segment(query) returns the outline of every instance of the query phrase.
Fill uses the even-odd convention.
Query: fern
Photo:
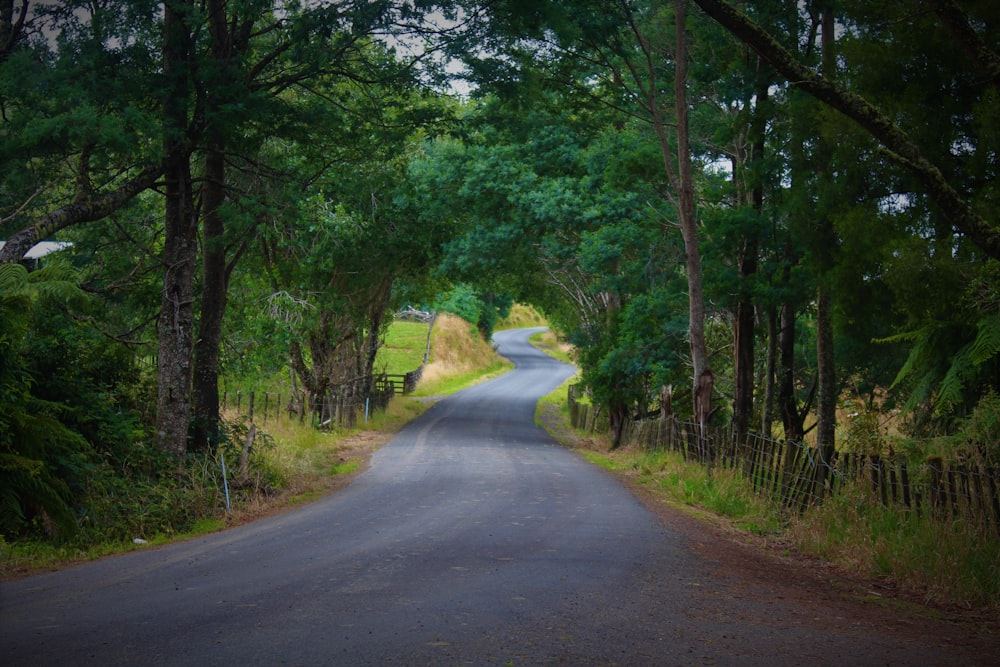
[[[5,264],[0,264],[0,296],[4,295],[15,290],[27,282],[28,271],[23,265],[15,263],[7,263]]]
[[[935,402],[935,411],[939,414],[950,413],[955,407],[963,402],[963,393],[969,381],[975,374],[975,365],[971,359],[970,351],[971,345],[967,345],[952,357],[951,363],[946,373],[937,388]]]
[[[0,530],[12,533],[27,529],[35,516],[51,520],[64,534],[76,532],[76,520],[70,504],[72,493],[64,478],[73,476],[80,470],[80,457],[87,444],[82,437],[59,421],[60,405],[40,400],[31,393],[32,380],[22,357],[24,343],[29,333],[36,304],[53,301],[70,302],[84,300],[84,294],[76,284],[76,271],[66,264],[51,264],[40,270],[30,273],[20,264],[2,264],[0,268],[0,402],[0,493]]]
[[[909,343],[913,345],[906,361],[891,384],[890,389],[895,388],[913,372],[919,365],[921,361],[926,354],[928,346],[934,327],[929,326],[918,330],[907,332],[884,338],[877,339],[873,342],[886,344],[901,343]]]
[[[955,407],[963,403],[965,398],[964,392],[975,384],[982,371],[982,366],[995,358],[1000,352],[1000,315],[994,313],[984,316],[976,322],[977,334],[973,341],[960,349],[952,358],[948,370],[940,384],[935,405],[936,411],[940,414],[951,413]]]
[[[906,412],[915,411],[923,405],[929,405],[937,417],[947,415],[966,402],[968,390],[976,385],[983,371],[982,366],[1000,354],[1000,315],[991,314],[981,318],[976,324],[976,337],[970,342],[971,328],[963,323],[936,322],[915,330],[876,340],[880,343],[906,343],[911,345],[910,353],[889,388],[896,389],[907,383],[911,392],[903,408]]]
[[[970,349],[970,361],[976,365],[980,365],[994,358],[1000,351],[1000,313],[995,313],[984,317],[977,322],[978,331],[977,336]]]

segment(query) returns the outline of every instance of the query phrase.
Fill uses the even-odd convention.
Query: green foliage
[[[465,283],[460,283],[444,294],[439,296],[431,309],[436,312],[448,312],[474,324],[484,340],[490,340],[497,322],[508,314],[514,301],[509,296],[478,292],[470,285]]]
[[[448,292],[440,296],[433,306],[433,310],[451,313],[469,322],[478,322],[483,305],[469,284],[460,284]]]
[[[1000,464],[1000,393],[990,391],[980,398],[977,404],[966,417],[956,421],[951,434],[943,437],[933,439],[922,449],[925,457],[935,455],[951,460],[969,461],[985,469],[996,469]]]
[[[61,421],[67,411],[63,405],[40,398],[36,385],[52,379],[35,377],[26,363],[25,348],[31,339],[34,313],[49,303],[79,301],[82,295],[73,282],[76,274],[65,265],[54,264],[30,274],[22,265],[0,264],[0,485],[4,489],[0,502],[0,531],[10,536],[33,530],[58,531],[63,535],[72,534],[76,527],[71,503],[87,465],[84,439]]]
[[[53,263],[29,274],[20,264],[0,265],[0,322],[7,335],[0,336],[0,352],[5,362],[0,370],[0,416],[0,480],[4,489],[0,503],[0,531],[10,538],[51,538],[78,543],[90,543],[185,529],[212,502],[198,482],[197,465],[182,464],[183,475],[178,476],[178,463],[160,451],[142,444],[150,441],[141,417],[150,395],[134,354],[78,317],[89,306],[74,283],[79,274],[63,265]],[[76,304],[76,315],[65,308],[66,303]]]
[[[964,414],[975,401],[984,387],[991,388],[996,369],[1000,364],[1000,348],[997,344],[1000,333],[1000,318],[994,314],[986,314],[977,321],[974,328],[963,322],[945,322],[929,325],[919,330],[890,337],[881,341],[887,343],[907,342],[911,347],[910,353],[892,386],[907,384],[910,395],[903,408],[912,414],[919,424],[930,424],[932,418],[939,419]]]
[[[179,534],[191,530],[200,520],[218,514],[224,505],[221,480],[221,471],[216,459],[208,454],[189,455],[182,462],[158,448],[137,443],[127,459],[105,461],[89,475],[87,496],[80,509],[81,543],[130,542],[136,538],[150,540],[158,536]]]
[[[159,93],[159,62],[153,40],[158,39],[158,15],[150,3],[121,0],[93,3],[68,0],[64,2],[32,4],[23,39],[4,46],[12,51],[0,61],[0,86],[4,91],[4,112],[0,127],[0,183],[5,193],[4,214],[0,229],[0,239],[14,230],[21,229],[72,201],[74,193],[83,198],[114,191],[124,177],[154,158],[159,136],[157,124],[161,117],[152,101]]]
[[[441,270],[467,287],[451,293],[440,306],[478,323],[481,330],[492,328],[492,322],[482,318],[494,310],[477,309],[475,295],[509,293],[516,299],[537,304],[577,348],[584,379],[599,402],[612,406],[620,414],[645,412],[651,394],[678,377],[683,340],[676,335],[683,329],[685,283],[674,267],[679,253],[651,216],[649,200],[662,179],[652,138],[631,124],[613,125],[620,117],[590,110],[567,112],[565,107],[580,100],[547,92],[534,107],[512,109],[493,99],[477,108],[469,123],[475,130],[462,145],[451,139],[433,143],[411,171],[427,211],[452,217],[464,233],[449,245]]]

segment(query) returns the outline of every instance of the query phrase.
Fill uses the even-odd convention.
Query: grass
[[[582,454],[591,462],[619,476],[633,481],[670,504],[710,513],[727,519],[738,528],[754,534],[774,534],[780,531],[787,521],[780,508],[753,493],[736,473],[726,470],[715,469],[711,473],[703,466],[687,461],[679,453],[662,451],[646,451],[630,448],[613,451],[586,451]]]
[[[0,578],[7,578],[56,569],[69,565],[98,559],[107,556],[150,547],[214,532],[226,527],[227,523],[223,518],[212,516],[202,518],[195,522],[192,528],[184,532],[167,534],[160,533],[135,541],[109,541],[90,545],[68,544],[57,544],[39,541],[21,541],[10,543],[0,537]]]
[[[420,322],[398,321],[390,326],[383,346],[379,348],[376,358],[375,369],[383,369],[390,374],[402,374],[416,370],[423,364],[426,350],[429,324]]]
[[[785,536],[801,550],[864,576],[887,581],[909,593],[923,597],[928,602],[960,605],[964,607],[1000,607],[1000,540],[962,522],[917,515],[900,508],[883,506],[870,497],[870,487],[861,483],[791,519]]]

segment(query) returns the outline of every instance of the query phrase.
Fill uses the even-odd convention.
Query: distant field
[[[418,369],[423,362],[427,343],[428,327],[430,326],[426,323],[399,321],[390,326],[385,343],[379,350],[376,359],[375,369],[378,373],[384,368],[388,374],[402,374]]]

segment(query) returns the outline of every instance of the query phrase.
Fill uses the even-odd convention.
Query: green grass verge
[[[411,395],[415,397],[438,397],[452,394],[479,383],[484,382],[504,374],[513,368],[513,364],[501,359],[486,367],[462,373],[436,378],[420,383]]]

